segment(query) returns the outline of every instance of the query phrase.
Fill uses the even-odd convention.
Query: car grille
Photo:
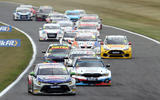
[[[89,49],[93,47],[91,46],[81,46],[81,48],[88,48]]]
[[[47,33],[48,38],[56,38],[57,37],[57,33]]]
[[[53,62],[64,62],[64,59],[52,59]]]
[[[43,86],[40,91],[44,93],[64,93],[68,91],[70,91],[69,87],[65,85],[62,85],[58,88],[51,88],[51,86],[49,85],[45,85],[47,86]]]
[[[28,19],[28,15],[21,15],[20,18],[23,19]]]
[[[96,73],[93,74],[87,73],[83,74],[82,75],[82,76],[87,77],[98,77],[102,76],[102,74]]]
[[[107,53],[115,55],[119,54],[122,55],[120,54],[124,54],[124,52],[120,50],[112,50]]]
[[[103,82],[101,81],[83,81],[83,83],[90,84],[98,84]]]
[[[79,20],[77,19],[72,19],[74,18],[70,19],[72,22],[77,22]]]

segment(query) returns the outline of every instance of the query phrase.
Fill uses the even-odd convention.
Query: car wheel
[[[35,95],[34,88],[34,83],[32,83],[32,90],[31,91],[33,92],[30,92],[34,95]]]
[[[28,84],[28,93],[31,93],[29,83]]]

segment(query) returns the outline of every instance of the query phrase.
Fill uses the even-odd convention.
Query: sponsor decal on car
[[[0,26],[0,32],[11,32],[12,30],[12,26]]]
[[[0,39],[0,47],[20,47],[21,43],[21,40],[19,39]]]

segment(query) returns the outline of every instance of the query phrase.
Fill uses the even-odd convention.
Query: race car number
[[[98,78],[90,77],[86,79],[89,81],[96,81],[97,79]]]
[[[114,54],[120,54],[120,52],[111,52]]]
[[[50,88],[60,88],[60,86],[50,86]]]

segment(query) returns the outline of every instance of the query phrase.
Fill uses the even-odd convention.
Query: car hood
[[[78,45],[81,46],[94,46],[95,45],[95,41],[77,41]]]
[[[60,83],[67,82],[71,81],[71,79],[70,75],[38,75],[37,78],[38,81],[45,83]]]
[[[104,67],[105,68],[101,67],[78,67],[74,70],[76,70],[76,73],[80,74],[89,73],[98,73],[103,74],[108,73],[107,69]]]
[[[122,50],[129,47],[128,45],[106,45],[108,49],[113,50]]]

